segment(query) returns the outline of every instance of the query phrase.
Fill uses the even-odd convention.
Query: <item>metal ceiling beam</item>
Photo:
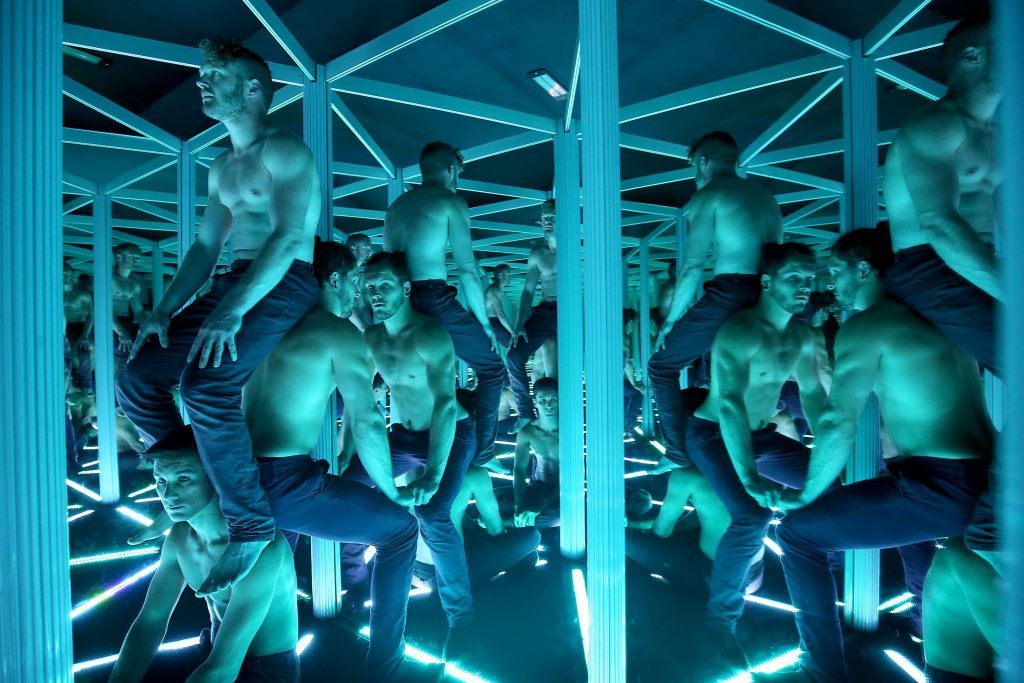
[[[563,119],[564,123],[564,133],[570,130],[572,122],[572,115],[579,85],[580,64],[581,46],[579,40],[577,40],[571,80]]]
[[[163,222],[128,219],[113,217],[113,226],[127,229],[166,232],[172,232],[176,230],[176,225]],[[84,227],[92,228],[93,221],[92,216],[67,215],[63,217],[63,224],[67,226]]]
[[[488,182],[464,179],[460,178],[458,185],[459,190],[469,191],[502,196],[532,199],[538,202],[542,202],[548,198],[549,193],[543,190],[515,186]]]
[[[112,197],[112,200],[122,205],[148,214],[175,224],[177,223],[178,219],[177,213],[163,209],[143,201],[136,200],[120,197]]]
[[[396,167],[377,142],[373,138],[336,92],[329,92],[328,97],[331,108],[335,113],[370,153],[385,171],[389,177],[396,177]]]
[[[345,197],[386,186],[387,180],[373,178],[369,178],[350,183],[337,187],[332,190],[332,200],[336,200]]]
[[[501,2],[501,0],[451,0],[420,15],[329,62],[326,66],[328,80],[332,81],[348,75],[391,54]]]
[[[64,186],[64,192],[68,193],[68,188],[88,194],[95,194],[98,188],[95,182],[85,179],[66,171],[62,172],[62,182]]]
[[[685,160],[689,159],[689,147],[686,145],[664,141],[633,134],[620,133],[620,147]]]
[[[824,178],[810,174],[774,166],[766,165],[748,169],[749,174],[818,188],[831,191],[836,194],[843,194],[844,186],[842,182]]]
[[[213,144],[228,136],[228,132],[223,123],[218,123],[189,139],[189,143],[194,155]],[[301,98],[303,94],[303,88],[295,85],[288,85],[275,91],[268,113],[276,111]]]
[[[720,8],[812,46],[836,57],[847,58],[851,57],[851,43],[850,39],[805,18],[764,0],[704,0],[707,4]]]
[[[170,149],[177,149],[179,141],[176,137],[141,117],[68,77],[64,76],[62,90],[65,95],[125,126],[153,140]]]
[[[834,196],[828,198],[817,200],[783,217],[783,226],[794,224],[818,211],[831,205],[839,200],[839,196]]]
[[[620,111],[620,122],[623,123],[728,96],[842,68],[842,63],[828,55],[817,55],[721,79],[713,82],[691,87],[677,92],[622,107]]]
[[[471,218],[527,208],[541,204],[545,200],[532,198],[517,198],[515,199],[492,203],[469,208],[469,214]]]
[[[315,63],[296,38],[265,0],[242,0],[253,13],[274,39],[304,74],[307,80],[314,81]]]
[[[483,230],[506,232],[516,234],[530,234],[531,236],[538,237],[543,235],[543,230],[537,225],[528,225],[473,219],[471,217],[471,228]]]
[[[164,169],[177,164],[177,158],[173,157],[158,157],[133,169],[105,183],[104,187],[107,194],[116,192],[127,186],[139,181],[156,173]]]
[[[830,72],[823,77],[783,114],[774,122],[752,143],[740,154],[740,165],[745,166],[763,150],[779,137],[811,109],[843,82],[843,76],[841,72]]]
[[[750,167],[778,164],[790,162],[808,158],[814,158],[843,153],[845,149],[845,141],[841,139],[835,139],[811,144],[760,153],[746,165]],[[898,131],[896,128],[878,132],[878,145],[882,146],[890,144]]]
[[[336,217],[357,218],[362,219],[383,221],[385,216],[386,211],[380,210],[363,209],[352,207],[339,207],[335,206],[332,213]]]
[[[642,213],[671,218],[677,218],[679,209],[675,207],[669,207],[661,205],[631,201],[621,201],[621,207],[622,211]]]
[[[817,189],[808,190],[786,193],[776,195],[776,200],[778,204],[782,205],[793,203],[816,200],[836,196],[835,193],[829,190]]]
[[[874,56],[876,60],[884,60],[915,52],[937,47],[941,45],[949,31],[955,26],[956,22],[948,22],[943,24],[894,36],[884,43]]]
[[[554,137],[546,132],[529,131],[461,150],[465,163],[468,163],[526,148],[551,141]],[[421,177],[417,163],[403,168],[403,178],[409,182],[415,182]]]
[[[187,46],[65,23],[63,27],[63,43],[70,46],[188,67],[198,69],[203,62],[203,57],[197,47]],[[268,63],[272,73],[272,79],[277,82],[300,85],[304,81],[301,70],[294,66],[277,63]]]
[[[652,174],[625,180],[622,183],[621,188],[623,192],[649,187],[680,182],[693,179],[696,171],[691,167],[681,169]]]
[[[64,227],[82,233],[80,238],[70,235],[65,234],[64,239],[65,243],[93,244],[92,238],[94,223],[90,215],[89,222],[85,225],[70,225],[66,219],[63,222]],[[153,243],[152,239],[140,237],[131,234],[113,230],[111,235],[115,241],[128,242],[139,246],[143,253],[151,252]]]
[[[871,56],[876,51],[890,38],[932,1],[930,0],[901,0],[880,22],[867,33],[863,41],[864,56]]]
[[[946,93],[946,86],[919,73],[894,60],[888,60],[876,63],[875,68],[877,75],[933,101],[942,98]]]
[[[63,204],[62,209],[62,214],[65,215],[72,213],[77,210],[92,203],[93,199],[93,195],[82,195]]]
[[[342,162],[332,162],[331,167],[332,175],[342,175],[363,178],[381,179],[386,181],[389,177],[385,170],[379,167],[367,165]]]
[[[151,138],[133,135],[103,132],[71,128],[63,128],[62,135],[62,143],[136,152],[170,155],[174,153],[169,148]]]
[[[434,110],[542,132],[553,135],[556,124],[555,120],[506,108],[457,97],[379,81],[350,76],[333,82],[331,86],[335,91]]]

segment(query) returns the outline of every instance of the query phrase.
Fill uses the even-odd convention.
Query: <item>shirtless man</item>
[[[915,113],[904,125],[892,143],[886,159],[883,188],[896,258],[885,279],[890,296],[915,310],[997,376],[1002,376],[1002,366],[997,356],[995,336],[996,302],[1003,297],[993,245],[995,228],[995,193],[1002,179],[996,164],[994,116],[1001,98],[995,79],[995,63],[988,17],[981,15],[959,22],[947,36],[941,53],[948,89],[945,96]]]
[[[143,607],[127,633],[109,682],[113,683],[133,683],[141,680],[152,663],[166,632],[171,615],[186,585],[196,592],[229,544],[229,530],[215,492],[201,464],[191,427],[179,427],[152,444],[146,453],[153,462],[153,474],[164,511],[174,524],[163,545],[158,567],[150,583]],[[187,681],[264,681],[299,682],[299,664],[296,650],[298,623],[295,597],[296,579],[292,555],[284,536],[278,531],[270,543],[263,547],[248,575],[230,587],[205,595],[211,621],[210,630],[204,630],[191,656],[196,666]]]
[[[148,446],[182,425],[182,418],[172,398],[172,389],[180,383],[180,395],[194,427],[200,454],[228,522],[231,541],[199,591],[203,595],[216,593],[244,577],[275,534],[275,523],[262,488],[249,434],[240,409],[242,389],[248,378],[291,328],[315,306],[321,292],[311,271],[314,234],[319,217],[321,184],[310,152],[298,136],[271,126],[266,116],[273,92],[269,68],[260,57],[237,43],[207,40],[199,45],[205,59],[197,81],[205,114],[225,124],[233,147],[214,161],[209,173],[208,203],[196,237],[168,289],[140,329],[129,363],[116,379],[119,403]],[[210,277],[228,237],[232,237],[234,261],[228,272],[215,277],[211,291],[180,310]]]
[[[460,658],[474,638],[471,632],[475,612],[463,542],[452,522],[451,510],[464,476],[474,457],[474,423],[455,399],[455,353],[450,335],[440,321],[413,308],[410,302],[413,285],[403,255],[382,251],[367,261],[363,275],[375,316],[380,323],[367,328],[365,337],[372,362],[389,387],[392,404],[401,421],[392,423],[388,441],[395,476],[423,467],[423,473],[408,485],[422,537],[433,555],[441,603],[447,615],[449,627],[445,648],[446,662]],[[344,476],[371,485],[363,465],[353,461]]]
[[[504,293],[511,280],[511,268],[506,264],[499,264],[492,272],[492,282],[485,291],[485,302],[488,318],[497,339],[500,344],[507,349],[511,346],[513,327],[506,314],[504,304]]]
[[[557,334],[557,306],[556,301],[557,285],[556,220],[555,200],[549,198],[541,207],[541,225],[545,238],[532,248],[528,258],[526,278],[520,301],[516,325],[512,337],[512,347],[506,360],[511,386],[516,398],[520,416],[513,433],[534,418],[535,413],[533,400],[530,395],[526,364],[531,354],[538,352],[545,369],[545,377],[557,377],[557,355],[553,359],[550,353],[541,354],[540,348]],[[532,306],[538,285],[540,286],[540,303],[536,306]]]
[[[65,361],[68,370],[67,379],[79,389],[92,391],[92,384],[90,355],[92,348],[91,338],[93,325],[93,310],[92,293],[80,278],[78,273],[69,265],[65,263],[63,269],[63,305],[65,329]]]
[[[361,233],[356,233],[348,236],[345,245],[351,252],[355,258],[360,275],[360,280],[357,290],[357,297],[353,307],[350,319],[360,331],[364,331],[368,326],[374,324],[373,314],[370,308],[361,275],[363,266],[373,253],[372,243],[370,237]]]
[[[691,164],[695,167],[697,191],[689,203],[686,256],[675,282],[671,305],[657,338],[648,367],[650,381],[658,407],[662,433],[667,450],[666,458],[677,466],[690,466],[685,449],[685,411],[679,395],[679,372],[710,349],[718,329],[730,315],[755,303],[761,290],[759,265],[762,245],[781,242],[783,228],[780,211],[773,195],[755,182],[739,178],[735,172],[739,153],[735,140],[727,133],[712,131],[690,145]],[[717,254],[713,279],[704,286],[703,296],[691,307],[703,278],[706,258],[713,243]]]
[[[141,324],[145,316],[145,306],[143,300],[144,288],[137,275],[133,272],[137,267],[141,258],[141,250],[135,243],[125,242],[114,247],[113,252],[115,262],[112,281],[113,314],[112,323],[116,338],[115,355],[125,359],[131,349],[134,338],[132,328]]]
[[[800,670],[788,676],[796,680],[848,681],[834,583],[829,566],[829,553],[851,549],[891,548],[964,533],[976,502],[987,481],[987,470],[995,445],[994,431],[988,416],[976,362],[949,339],[902,304],[886,296],[883,277],[893,255],[884,231],[864,228],[842,235],[833,246],[829,267],[842,308],[860,311],[841,327],[837,338],[834,376],[827,405],[817,421],[805,396],[803,402],[815,431],[815,445],[803,491],[783,493],[779,506],[790,512],[778,529],[783,563],[804,651]],[[844,469],[854,450],[858,418],[872,391],[878,398],[888,434],[901,457],[886,463],[892,476],[863,481],[826,492]]]
[[[535,383],[533,388],[540,415],[528,423],[518,432],[513,469],[514,523],[515,527],[527,527],[548,528],[560,525],[559,502],[559,433],[558,382],[551,378],[542,378]],[[537,463],[530,481],[531,450],[536,457]]]
[[[641,413],[643,400],[643,386],[637,381],[632,342],[633,336],[639,325],[637,312],[630,308],[623,308],[623,347],[624,361],[623,380],[624,402],[624,434],[628,434],[636,424],[636,418]]]
[[[444,142],[432,142],[425,146],[420,157],[422,184],[400,196],[389,209],[386,216],[383,235],[384,249],[390,252],[405,252],[411,279],[410,303],[417,311],[436,317],[449,333],[457,356],[473,368],[479,382],[475,414],[475,464],[482,464],[493,457],[499,405],[507,374],[499,353],[500,346],[488,318],[482,285],[472,247],[468,207],[465,201],[455,193],[464,162],[457,150]],[[447,285],[447,269],[445,258],[448,246],[451,250],[469,313],[456,300],[456,289]]]
[[[713,341],[711,385],[707,397],[686,423],[686,444],[690,456],[731,515],[730,524],[719,542],[711,571],[706,619],[708,664],[720,673],[728,667],[747,668],[745,656],[735,637],[735,628],[744,606],[743,594],[749,570],[762,544],[773,516],[771,509],[778,501],[779,489],[775,482],[797,489],[803,485],[810,451],[800,443],[777,433],[772,423],[783,384],[795,375],[808,419],[813,427],[826,399],[819,375],[817,339],[805,324],[793,317],[806,306],[817,269],[812,249],[799,243],[767,244],[763,250],[760,300],[752,307],[738,312],[727,318]]]

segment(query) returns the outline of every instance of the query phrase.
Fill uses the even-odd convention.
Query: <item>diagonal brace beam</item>
[[[740,165],[745,166],[758,154],[786,131],[811,109],[842,83],[843,77],[842,73],[830,72],[823,77],[743,151],[740,157]]]

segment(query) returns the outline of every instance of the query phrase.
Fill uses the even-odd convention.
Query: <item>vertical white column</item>
[[[305,83],[303,103],[304,140],[312,152],[321,181],[321,198],[320,217],[317,233],[323,241],[333,240],[333,214],[331,162],[332,151],[331,136],[331,112],[328,102],[329,92],[324,65],[316,65],[316,81]],[[341,597],[342,584],[340,547],[339,543],[311,537],[311,575],[313,612],[319,618],[333,618],[340,613],[342,604]],[[337,473],[337,406],[333,394],[328,401],[320,439],[314,451],[314,457],[328,461],[332,473]]]
[[[104,503],[114,503],[120,499],[114,386],[113,279],[112,227],[111,200],[101,186],[93,201],[93,266],[94,287],[93,291],[95,396],[97,417],[100,494]]]
[[[574,560],[583,559],[586,548],[586,533],[584,437],[585,418],[583,405],[584,389],[583,379],[584,339],[581,334],[560,334],[558,340],[559,411],[560,416],[559,451],[564,456],[560,458],[560,508],[561,512],[560,549],[563,557]],[[580,182],[580,145],[575,121],[570,121],[568,128],[560,122],[554,139],[555,173],[557,268],[557,329],[562,330],[583,330]]]
[[[681,270],[685,261],[687,242],[687,207],[685,206],[679,209],[677,216],[675,229],[676,243],[676,277],[673,282],[678,282],[678,274]],[[680,371],[679,384],[680,388],[685,388],[689,385],[688,380],[689,368],[684,368]],[[698,295],[702,290],[702,282],[698,286]]]
[[[622,355],[621,313],[621,199],[618,66],[616,0],[579,0],[579,19],[581,42],[581,123],[584,133],[581,161],[585,214],[583,226],[584,248],[584,336],[587,341],[585,359],[588,478],[587,520],[588,593],[591,607],[589,672],[592,683],[619,683],[626,680],[624,549],[624,469],[622,437],[621,363]]]
[[[405,192],[405,186],[402,168],[395,167],[394,171],[394,175],[388,179],[387,190],[387,202],[389,207],[399,196]],[[390,420],[392,424],[401,422],[401,417],[397,409],[393,402],[389,400],[389,410]],[[458,358],[457,363],[462,364],[462,360]]]
[[[6,0],[0,4],[0,138],[4,147],[0,159],[0,316],[4,322],[0,374],[0,428],[6,453],[0,460],[0,593],[3,597],[0,619],[0,678],[12,681],[71,682],[72,654],[69,565],[64,424],[61,263],[62,245],[61,183],[62,171],[61,136],[62,116],[61,75],[62,0]]]
[[[860,40],[853,42],[851,59],[846,66],[843,92],[845,152],[844,157],[845,190],[841,216],[843,232],[863,227],[874,228],[878,218],[877,102],[875,64],[872,58],[863,56]],[[846,552],[844,614],[847,622],[859,629],[874,630],[878,624],[880,554],[879,550],[858,550]],[[854,460],[847,467],[847,482],[854,482],[877,477],[880,459],[880,414],[876,398],[872,395],[860,418]]]
[[[1024,134],[1019,123],[1024,115],[1024,8],[1018,0],[998,0],[995,7],[997,54],[1000,84],[1004,90],[997,148],[1008,151],[999,158],[1004,180],[999,197],[999,223],[1005,232],[1004,277],[1006,297],[1005,316],[1001,330],[1002,354],[1007,366],[1006,397],[1010,416],[1020,416],[1024,400],[1024,361],[1016,345],[1024,335],[1024,271],[1019,266],[1024,256],[1024,234],[1014,228],[1024,214],[1024,163],[1019,154],[1009,151],[1024,149]],[[1024,447],[1024,432],[1020,419],[1007,419],[999,456],[997,482],[997,512],[999,516],[1004,563],[1001,601],[1003,634],[1019,634],[1005,637],[1000,655],[1005,665],[1001,667],[999,678],[1003,683],[1024,683],[1024,642],[1019,636],[1024,630],[1024,596],[1018,588],[1024,579],[1024,483],[1024,463],[1020,457]]]
[[[152,245],[151,259],[152,265],[152,278],[151,282],[152,300],[154,306],[162,298],[164,291],[163,268],[163,250],[158,240],[153,240]]]
[[[192,152],[192,143],[187,140],[183,140],[179,151],[177,172],[178,176],[178,260],[179,266],[187,252],[195,240],[196,226],[196,190],[195,163]]]
[[[641,240],[640,251],[640,279],[639,302],[639,355],[633,365],[641,372],[642,384],[645,388],[642,404],[642,429],[645,436],[650,437],[654,436],[654,420],[653,415],[652,392],[647,388],[649,383],[647,369],[647,364],[651,355],[650,312],[651,305],[650,296],[650,236]]]

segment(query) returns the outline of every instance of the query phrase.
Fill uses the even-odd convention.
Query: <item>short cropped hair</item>
[[[773,275],[777,274],[786,263],[797,258],[805,258],[815,262],[815,255],[812,249],[805,244],[793,242],[765,244],[762,250],[761,269],[762,274]]]
[[[376,269],[389,269],[401,282],[411,281],[411,276],[408,267],[406,256],[404,252],[392,252],[382,251],[370,257],[364,266],[364,271],[369,272]]]
[[[637,311],[631,308],[623,308],[623,325],[625,325],[638,320],[638,315]]]
[[[504,272],[509,274],[512,268],[508,264],[502,263],[504,264],[500,264],[492,269],[492,275],[497,275]]]
[[[556,379],[551,377],[544,377],[533,383],[533,390],[536,395],[543,391],[558,393],[558,383]]]
[[[313,263],[313,272],[319,284],[323,285],[334,272],[347,273],[356,267],[356,260],[350,249],[343,245],[332,240],[324,242],[318,235],[315,240]]]
[[[883,277],[894,259],[890,236],[887,230],[883,227],[877,228],[860,228],[841,235],[833,244],[831,251],[832,255],[851,265],[862,261],[866,262]]]
[[[345,244],[346,247],[352,247],[358,244],[367,243],[371,243],[371,239],[368,235],[361,233],[353,233],[347,237]]]
[[[944,77],[948,81],[965,48],[977,46],[977,29],[990,27],[991,21],[991,14],[987,7],[976,11],[956,24],[946,36],[940,51],[940,56]]]
[[[556,200],[553,198],[549,198],[544,201],[541,206],[541,211],[544,212],[556,213]]]
[[[199,458],[198,445],[191,425],[185,425],[175,429],[154,443],[140,455],[144,464],[151,466],[160,459],[176,455],[186,455]]]
[[[124,242],[114,246],[112,250],[113,254],[123,254],[129,252],[133,252],[141,254],[142,252],[141,248],[136,244],[131,242]]]
[[[209,37],[200,41],[198,47],[205,61],[216,66],[223,67],[230,63],[236,63],[240,65],[243,78],[248,79],[256,79],[262,87],[265,103],[268,108],[272,100],[273,94],[273,84],[270,68],[266,61],[259,55],[235,40],[218,37]]]
[[[443,141],[434,141],[426,145],[421,152],[419,162],[421,172],[434,171],[444,171],[450,166],[454,165],[461,169],[464,163],[463,156],[457,148]]]
[[[710,159],[726,163],[737,163],[739,156],[739,149],[736,141],[732,135],[723,131],[713,131],[700,136],[689,145],[689,159],[692,164],[701,152]]]

